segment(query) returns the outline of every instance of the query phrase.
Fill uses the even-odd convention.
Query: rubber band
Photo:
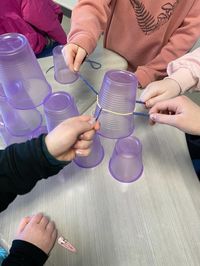
[[[128,116],[133,114],[133,111],[128,113],[121,113],[112,111],[108,109],[103,108],[99,103],[98,96],[97,94],[97,99],[96,103],[97,105],[102,111],[116,115],[123,116]]]

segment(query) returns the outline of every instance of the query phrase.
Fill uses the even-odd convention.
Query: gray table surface
[[[54,2],[55,2],[61,6],[70,10],[72,10],[77,2],[79,1],[76,0],[54,0]]]
[[[56,222],[59,234],[68,239],[78,250],[77,254],[73,254],[56,244],[46,265],[63,266],[152,266],[185,266],[200,265],[200,187],[199,182],[194,172],[187,148],[184,134],[174,128],[161,125],[150,126],[146,118],[140,117],[135,117],[135,125],[136,129],[134,133],[141,141],[143,146],[143,157],[144,171],[140,179],[130,184],[124,184],[117,181],[111,176],[108,170],[108,163],[113,149],[114,141],[101,138],[105,151],[105,157],[101,164],[92,169],[82,169],[72,163],[56,176],[44,181],[40,181],[30,193],[19,197],[9,206],[7,210],[0,214],[0,228],[1,236],[9,246],[21,217],[39,212],[44,212]],[[94,109],[93,105],[87,112],[89,113]]]

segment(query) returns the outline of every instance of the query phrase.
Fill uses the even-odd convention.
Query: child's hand
[[[164,124],[167,124],[176,127],[181,130],[187,133],[195,135],[200,135],[200,107],[185,96],[180,96],[173,99],[171,99],[157,103],[149,110],[150,118],[153,122]]]
[[[66,45],[65,45],[63,49],[63,55],[65,59],[65,61],[70,70],[74,72],[74,71],[77,72],[79,71],[80,67],[84,60],[87,55],[87,52],[82,48],[75,44],[71,43]]]
[[[48,151],[58,160],[70,161],[74,159],[76,155],[81,156],[88,156],[90,152],[90,148],[92,141],[92,139],[95,133],[99,128],[99,122],[91,123],[92,116],[79,116],[77,117],[73,117],[66,120],[60,124],[46,136],[45,141]]]
[[[140,97],[140,100],[144,102],[145,102],[146,107],[149,108],[153,106],[155,104],[160,101],[169,99],[175,97],[179,95],[181,91],[181,89],[179,85],[175,80],[168,78],[167,78],[160,81],[156,81],[149,84],[142,93]]]
[[[49,253],[53,247],[57,236],[57,231],[54,222],[50,221],[47,217],[40,213],[30,217],[26,217],[21,221],[16,238],[17,239],[26,241],[36,246],[46,253],[46,254],[50,254]]]

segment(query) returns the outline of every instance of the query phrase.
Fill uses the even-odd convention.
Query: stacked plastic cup
[[[100,109],[102,108],[101,114],[99,118],[100,123],[101,127],[98,133],[103,136],[109,138],[117,139],[122,138],[129,136],[133,132],[134,128],[134,122],[132,113],[133,113],[135,107],[137,84],[138,84],[137,79],[133,73],[127,71],[115,70],[110,70],[105,74],[101,88],[98,96],[97,107],[96,105],[95,116],[99,115],[98,114]]]
[[[62,50],[64,46],[60,45],[58,46],[57,46],[53,49],[53,53],[54,71],[54,77],[56,81],[62,84],[70,84],[76,81],[79,77],[78,73],[73,73],[75,72],[70,71],[65,62],[62,52]]]
[[[31,135],[17,136],[12,135],[8,130],[5,125],[1,116],[0,117],[0,135],[5,145],[6,146],[10,145],[14,143],[21,143],[26,141],[27,140],[31,138]]]
[[[134,181],[138,179],[141,175],[143,171],[142,154],[142,146],[138,138],[137,138],[133,136],[129,136],[129,137],[121,139],[120,139],[116,142],[114,150],[111,158],[109,164],[109,169],[112,176],[119,181],[126,183],[129,183]]]
[[[99,164],[100,164],[104,157],[104,150],[102,145],[101,144],[99,136],[96,134],[95,134],[91,148],[91,152],[89,156],[83,157],[76,157],[74,160],[75,163],[79,166],[83,168],[91,168],[95,167]]]
[[[40,130],[42,123],[42,116],[36,107],[42,104],[47,96],[51,93],[51,88],[45,78],[34,54],[25,36],[17,33],[6,34],[0,35],[0,78],[1,82],[0,91],[0,104],[1,126],[1,135],[6,145],[17,142],[21,142],[31,138],[33,136]]]
[[[29,109],[34,108],[42,104],[44,100],[51,91],[51,87],[47,82],[45,78],[34,54],[25,36],[17,33],[9,33],[7,34],[0,35],[0,79],[4,89],[7,98],[9,103],[15,108],[24,109]]]
[[[66,119],[70,118],[71,117],[78,116],[79,114],[78,110],[73,97],[69,94],[61,91],[61,92],[52,93],[45,101],[44,104],[44,111],[46,123],[48,131],[49,132],[55,128],[55,127]]]
[[[8,136],[7,139],[11,137],[11,136],[16,137],[22,137],[22,139],[28,139],[32,133],[40,127],[42,122],[42,117],[40,113],[40,112],[35,109],[27,110],[21,110],[13,108],[13,106],[9,103],[7,98],[1,85],[0,87],[0,111],[2,122],[4,125],[6,129],[4,136],[6,135],[6,132],[8,132]]]

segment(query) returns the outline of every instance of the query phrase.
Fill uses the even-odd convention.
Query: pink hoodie
[[[166,76],[166,70],[168,63],[189,51],[200,35],[200,0],[155,0],[151,1],[147,0],[79,0],[72,13],[71,30],[68,36],[68,41],[76,44],[84,48],[89,54],[95,49],[97,41],[102,32],[104,32],[104,46],[109,49],[123,56],[129,62],[129,69],[135,72],[139,80],[140,84],[144,87],[154,80],[160,79]]]
[[[183,93],[192,88],[194,90],[200,90],[200,48],[198,48],[192,52],[185,55],[176,60],[171,62],[168,66],[167,70],[169,77],[170,77],[176,80],[180,85]]]
[[[0,34],[12,32],[17,32],[22,34],[26,36],[32,48],[36,54],[41,52],[47,43],[47,40],[45,36],[47,36],[61,44],[66,44],[67,38],[65,33],[60,24],[62,20],[62,12],[59,6],[51,0],[0,0]]]

